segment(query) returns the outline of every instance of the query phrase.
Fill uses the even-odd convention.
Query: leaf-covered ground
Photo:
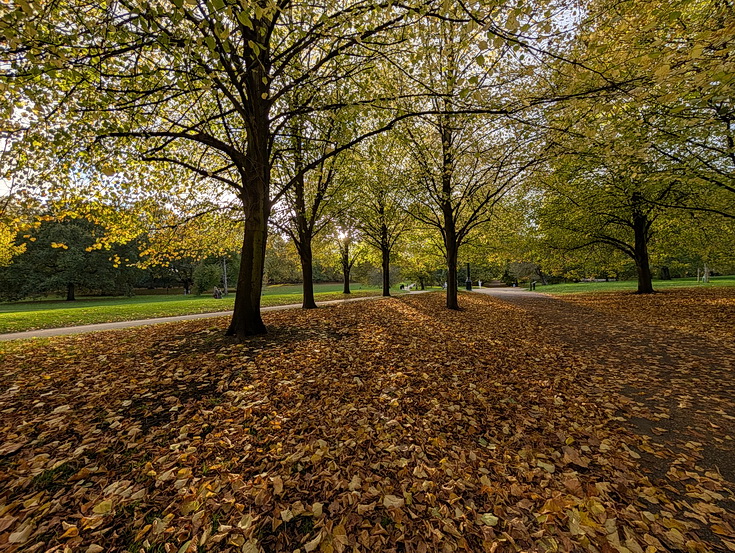
[[[563,297],[565,301],[612,314],[639,323],[648,324],[710,339],[721,340],[730,344],[735,343],[735,288],[713,288],[705,290],[690,289],[665,290],[652,295],[641,295],[626,293],[616,293],[588,294]]]
[[[269,335],[238,344],[222,337],[223,319],[53,339],[43,343],[5,343],[0,376],[0,551],[242,551],[246,552],[439,551],[717,551],[735,549],[732,485],[701,452],[719,433],[711,431],[684,451],[664,440],[656,442],[631,419],[655,415],[666,432],[664,413],[649,410],[633,393],[656,386],[676,402],[683,388],[666,380],[644,382],[645,367],[623,361],[618,371],[599,361],[603,335],[586,349],[561,338],[558,330],[568,324],[564,336],[573,335],[574,310],[591,310],[544,297],[536,307],[475,295],[462,295],[463,312],[447,312],[438,293],[316,310],[268,313]],[[733,347],[719,344],[720,359],[703,370],[693,361],[671,369],[698,401],[713,381],[732,374]],[[732,417],[732,388],[723,389],[712,408]],[[610,310],[593,313],[606,321],[620,318]],[[563,322],[554,326],[545,319],[550,314]]]

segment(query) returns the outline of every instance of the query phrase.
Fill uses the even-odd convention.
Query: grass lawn
[[[239,341],[224,336],[226,317],[4,344],[0,362],[0,550],[10,552],[348,553],[693,552],[733,551],[733,482],[717,470],[719,459],[730,460],[735,391],[727,374],[735,358],[733,343],[717,345],[710,360],[708,335],[683,337],[670,330],[653,332],[653,324],[668,317],[667,297],[682,294],[681,290],[651,296],[652,312],[641,325],[612,313],[604,326],[624,332],[634,351],[663,337],[672,344],[669,357],[627,356],[625,363],[600,366],[601,353],[624,355],[619,334],[594,349],[582,340],[558,342],[551,323],[542,324],[537,312],[480,294],[462,294],[462,311],[446,310],[442,293],[408,295],[383,301],[351,303],[313,311],[293,310],[265,313],[269,334]],[[576,314],[581,310],[567,299],[548,302],[583,333]],[[698,290],[702,300],[730,293],[730,289]],[[683,324],[702,313],[682,310]],[[645,420],[648,433],[636,431],[635,422]],[[644,403],[637,394],[643,388],[652,395]],[[706,456],[717,448],[723,453],[713,461]]]
[[[590,282],[566,283],[543,286],[537,283],[536,291],[551,294],[597,293],[600,292],[633,291],[637,289],[637,280],[629,280],[627,281],[603,282]],[[678,278],[667,281],[661,280],[654,280],[653,283],[654,290],[659,290],[672,288],[691,287],[695,287],[704,288],[722,286],[735,286],[735,275],[712,277],[709,283],[697,282],[696,277],[686,278]]]
[[[133,297],[103,298],[81,298],[74,302],[68,302],[61,300],[45,300],[26,302],[0,303],[0,333],[8,333],[39,329],[52,328],[109,322],[142,319],[231,310],[234,302],[234,294],[219,300],[213,298],[209,295],[138,295]],[[379,288],[358,284],[351,284],[352,295],[348,296],[342,295],[342,284],[337,283],[315,284],[316,301],[325,301],[380,294]],[[298,285],[275,285],[264,287],[262,301],[263,306],[287,305],[301,302],[302,287]]]

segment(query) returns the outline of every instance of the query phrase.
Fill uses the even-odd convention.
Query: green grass
[[[213,298],[209,295],[171,295],[138,295],[133,297],[103,298],[81,298],[74,302],[68,302],[61,300],[44,300],[27,302],[0,303],[0,333],[20,332],[30,330],[152,318],[232,310],[234,300],[234,294],[219,300]],[[264,287],[261,305],[266,306],[296,304],[301,302],[302,289],[300,285],[277,285]],[[342,295],[342,284],[315,284],[316,301],[325,301],[380,294],[379,288],[351,283],[351,296]]]
[[[558,284],[543,286],[537,283],[536,291],[556,295],[579,293],[590,293],[624,291],[635,291],[637,288],[637,281],[633,280],[626,281],[604,282],[590,282],[568,283]],[[667,281],[661,280],[654,280],[653,283],[654,290],[659,290],[673,288],[692,287],[735,286],[735,276],[720,276],[711,278],[709,283],[698,283],[696,277],[686,278],[678,278]]]

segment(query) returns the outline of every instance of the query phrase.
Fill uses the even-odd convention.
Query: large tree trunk
[[[299,251],[302,272],[303,292],[302,309],[312,309],[317,308],[314,295],[313,272],[313,256],[312,251],[311,236],[304,236],[302,233]]]
[[[267,331],[262,319],[260,309],[270,208],[270,107],[268,74],[270,69],[269,53],[267,47],[261,46],[257,58],[246,55],[247,70],[245,74],[245,83],[249,93],[250,120],[247,126],[247,148],[245,154],[232,157],[239,167],[243,186],[240,198],[244,209],[245,221],[240,269],[238,276],[232,319],[226,334],[240,339],[247,336],[263,334]]]
[[[266,328],[262,320],[260,309],[263,275],[267,237],[267,224],[269,212],[267,197],[262,197],[259,206],[246,216],[240,267],[237,284],[232,320],[226,335],[242,338],[253,335],[266,334]]]
[[[67,286],[67,292],[66,301],[75,301],[75,287],[74,283],[68,283]]]
[[[639,193],[634,193],[633,202],[634,207],[633,214],[634,240],[635,238],[634,247],[635,258],[638,280],[638,287],[637,292],[642,294],[655,292],[652,285],[652,276],[648,251],[647,246],[649,235],[648,229],[650,225],[647,216],[640,208],[643,200]]]

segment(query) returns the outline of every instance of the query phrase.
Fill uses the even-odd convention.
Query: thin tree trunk
[[[382,262],[382,295],[386,297],[390,297],[390,251],[386,245],[381,246]]]
[[[302,272],[303,290],[303,294],[302,309],[313,309],[317,307],[314,296],[313,269],[313,258],[311,240],[311,236],[302,236],[299,251]]]
[[[343,294],[351,294],[350,285],[350,274],[351,270],[348,265],[343,265],[343,275],[344,279],[343,288]]]
[[[419,277],[420,290],[425,290],[425,283],[423,278],[421,277]]]
[[[75,301],[75,285],[72,283],[68,283],[67,286],[67,292],[66,301]]]
[[[388,228],[386,223],[382,221],[380,231],[380,244],[382,263],[382,294],[385,298],[390,296],[390,256],[391,250],[390,245]],[[381,207],[381,217],[384,217],[384,212]]]
[[[446,246],[448,278],[447,279],[447,288],[446,305],[448,309],[459,310],[457,289],[458,279],[457,267],[458,249],[454,236],[452,236],[453,240],[449,240],[448,236]]]
[[[450,124],[450,116],[445,114],[440,118],[442,141],[442,173],[441,177],[442,189],[442,195],[440,203],[444,224],[443,233],[448,273],[446,303],[448,309],[459,310],[457,290],[458,281],[457,268],[458,251],[459,245],[457,236],[455,215],[452,204],[452,178],[454,170],[453,141],[453,130]]]

